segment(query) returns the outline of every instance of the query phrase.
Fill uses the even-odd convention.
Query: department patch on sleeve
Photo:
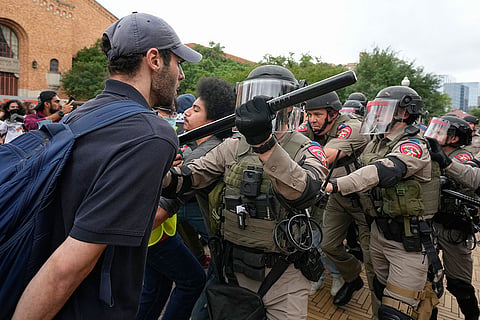
[[[423,152],[421,148],[417,143],[411,142],[406,142],[400,145],[400,152],[412,157],[417,158],[421,158]]]
[[[324,152],[322,147],[317,143],[312,143],[312,144],[308,149],[309,152],[316,158],[326,167],[328,167],[328,164],[325,153]]]
[[[339,139],[346,139],[351,135],[352,129],[350,126],[343,124],[341,125],[340,125],[337,132],[337,136],[335,136]]]
[[[303,122],[298,128],[297,131],[300,132],[306,132],[308,128],[308,124],[307,122]]]
[[[463,152],[458,154],[454,157],[456,158],[463,163],[467,162],[473,159],[472,158],[468,153]]]

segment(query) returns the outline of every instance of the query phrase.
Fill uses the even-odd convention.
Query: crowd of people
[[[185,78],[181,63],[201,61],[202,55],[182,44],[174,30],[164,20],[148,14],[133,13],[112,24],[102,36],[102,49],[108,58],[110,75],[103,92],[74,111],[73,100],[62,105],[56,91],[42,91],[37,105],[27,111],[19,100],[10,100],[1,107],[2,121],[19,123],[17,134],[36,129],[42,121],[73,123],[87,112],[118,100],[130,100],[154,111],[133,116],[80,137],[61,176],[52,209],[58,216],[53,254],[27,286],[16,308],[14,319],[231,319],[243,319],[258,313],[257,319],[307,319],[309,296],[322,287],[327,273],[332,277],[333,305],[346,306],[355,292],[365,286],[360,274],[365,269],[372,303],[372,319],[388,320],[437,319],[437,305],[446,285],[467,320],[479,319],[478,302],[472,282],[478,207],[443,190],[454,190],[474,200],[480,195],[480,142],[477,117],[451,114],[432,118],[428,126],[422,126],[426,109],[421,96],[409,86],[385,86],[370,102],[362,92],[352,93],[343,104],[334,91],[274,112],[267,101],[300,88],[302,83],[285,67],[270,65],[256,67],[236,88],[215,77],[201,78],[195,94],[175,95],[180,82]],[[221,128],[179,146],[178,135],[201,127],[235,113],[235,127]],[[104,260],[110,259],[111,300],[103,299]],[[260,306],[249,302],[253,296],[261,300]],[[2,139],[9,137],[6,129],[2,129]]]

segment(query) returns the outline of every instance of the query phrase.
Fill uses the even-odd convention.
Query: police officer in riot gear
[[[359,92],[355,92],[353,93],[352,93],[348,96],[347,101],[353,101],[351,100],[358,101],[366,108],[368,100],[366,96],[363,93]]]
[[[323,251],[339,270],[345,282],[335,293],[334,304],[338,306],[347,304],[350,300],[354,291],[358,290],[364,285],[360,275],[362,268],[362,263],[356,256],[346,252],[343,242],[346,237],[351,223],[356,223],[359,229],[359,235],[368,277],[372,288],[374,274],[369,253],[369,227],[361,208],[358,195],[354,194],[346,196],[335,194],[330,196],[326,206],[323,221],[323,239],[321,245]],[[344,176],[359,168],[358,157],[370,140],[369,136],[360,134],[361,121],[339,113],[342,106],[336,92],[331,92],[306,101],[305,106],[307,121],[299,130],[311,139],[320,143],[324,148],[330,168],[337,158],[332,176],[334,178]],[[373,300],[374,309],[376,313],[377,306]]]
[[[467,218],[469,213],[463,210],[473,210],[477,215],[477,208],[471,208],[457,203],[454,198],[450,197],[446,194],[442,194],[441,208],[434,218],[434,226],[436,230],[439,245],[443,252],[442,256],[444,264],[448,290],[454,295],[462,312],[468,320],[477,320],[479,316],[478,300],[475,295],[475,289],[472,285],[473,261],[471,254],[472,245],[475,240],[472,230],[471,221]],[[455,116],[444,116],[440,118],[432,118],[424,137],[432,138],[438,141],[447,157],[454,162],[466,165],[474,156],[464,148],[472,142],[472,130],[467,121]],[[458,191],[471,197],[475,196],[474,192],[456,185],[447,171],[448,181],[444,182],[446,188]]]
[[[432,165],[426,142],[418,135],[419,129],[411,126],[421,114],[423,109],[422,99],[413,89],[403,86],[392,86],[381,90],[370,104],[362,126],[362,133],[375,135],[373,140],[367,145],[360,158],[364,167],[346,176],[331,180],[325,191],[346,195],[356,192],[370,191],[372,201],[363,203],[363,209],[373,217],[374,221],[371,226],[370,243],[370,253],[375,273],[374,290],[381,303],[378,313],[379,319],[416,319],[420,316],[429,319],[433,306],[439,302],[427,278],[429,264],[435,265],[435,272],[441,273],[441,266],[431,239],[431,219],[438,209],[440,193],[440,179],[439,168]],[[423,247],[426,251],[426,257],[422,252]]]
[[[349,95],[349,96],[343,105],[342,109],[339,111],[342,113],[351,115],[353,117],[357,117],[361,120],[362,120],[364,115],[365,115],[367,103],[368,101],[366,97],[363,93],[359,92],[355,92]]]
[[[472,142],[470,145],[466,146],[465,145],[465,149],[475,155],[479,152],[480,152],[480,134],[478,133],[478,129],[479,119],[476,117],[471,115],[467,115],[462,119],[468,122],[472,130]]]
[[[222,229],[225,251],[225,269],[229,283],[235,283],[256,292],[267,274],[285,256],[274,241],[273,232],[277,223],[290,215],[292,211],[305,209],[311,206],[317,201],[318,191],[327,172],[327,162],[322,148],[296,131],[296,117],[301,118],[301,111],[294,106],[281,110],[275,114],[271,111],[266,102],[270,97],[275,97],[298,88],[298,82],[290,71],[283,67],[267,65],[258,67],[251,72],[246,80],[237,86],[237,99],[236,126],[241,135],[237,138],[229,138],[200,158],[195,160],[180,168],[173,168],[164,180],[163,195],[176,194],[192,188],[202,188],[223,175],[225,189],[223,194]],[[263,297],[268,319],[306,319],[310,281],[291,263]]]

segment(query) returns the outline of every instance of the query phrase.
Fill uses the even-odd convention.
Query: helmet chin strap
[[[316,136],[317,135],[322,135],[322,133],[326,128],[329,125],[336,119],[336,117],[330,121],[328,120],[329,116],[327,113],[327,116],[323,125],[320,129],[316,129],[316,130],[311,127],[310,123],[309,122],[310,127]]]

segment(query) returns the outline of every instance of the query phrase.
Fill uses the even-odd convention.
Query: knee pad
[[[414,320],[414,319],[403,313],[393,308],[382,304],[379,308],[378,313],[379,319],[382,320]]]
[[[376,275],[375,274],[373,281],[373,286],[374,292],[378,300],[382,301],[381,300],[383,296],[383,292],[386,286],[379,281]]]
[[[470,299],[475,296],[475,291],[474,287],[470,284],[462,280],[456,279],[451,278],[447,276],[446,278],[447,282],[447,289],[451,294],[457,298],[457,300],[459,299],[463,300]]]

